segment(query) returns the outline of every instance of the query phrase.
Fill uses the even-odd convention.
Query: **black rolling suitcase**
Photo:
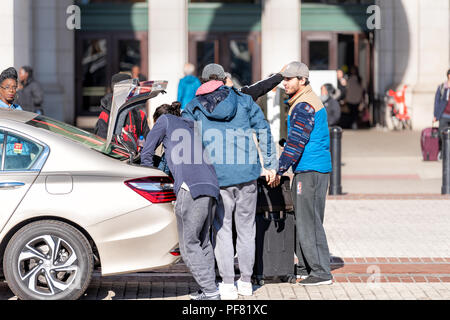
[[[263,285],[265,278],[272,277],[282,277],[293,273],[294,269],[295,231],[295,226],[294,209],[291,192],[289,177],[283,176],[281,179],[281,184],[276,188],[271,188],[267,184],[264,178],[258,179],[258,197],[256,215],[256,249],[253,279],[256,284]]]

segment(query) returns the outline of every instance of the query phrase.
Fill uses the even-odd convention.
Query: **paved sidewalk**
[[[442,185],[442,161],[426,162],[422,160],[420,141],[421,132],[415,131],[408,131],[388,132],[373,129],[360,131],[344,130],[342,141],[342,184],[344,193],[355,194],[440,194]]]
[[[294,300],[366,300],[379,299],[398,300],[402,299],[413,300],[450,299],[450,196],[440,196],[441,188],[442,162],[423,162],[420,153],[420,132],[388,132],[370,130],[366,131],[345,131],[343,141],[343,186],[344,196],[328,197],[324,223],[332,257],[332,271],[335,279],[332,286],[308,287],[268,280],[263,287],[256,287],[254,296],[246,299]],[[184,264],[179,264],[151,272],[117,276],[102,277],[97,272],[83,299],[91,300],[142,299],[175,299],[188,300],[188,294],[199,289]],[[15,299],[5,283],[0,283],[0,300]]]
[[[375,196],[374,200],[328,200],[325,215],[325,227],[332,256],[332,266],[335,283],[330,286],[313,287],[305,288],[297,284],[280,283],[268,280],[264,286],[255,288],[255,295],[251,299],[285,300],[294,299],[302,300],[329,299],[361,300],[372,299],[426,299],[450,299],[450,219],[450,200],[385,200]],[[125,299],[176,299],[187,300],[189,292],[197,291],[197,286],[184,264],[180,263],[168,268],[160,269],[153,272],[107,277],[103,277],[96,273],[84,299],[106,300]],[[15,298],[4,283],[0,283],[0,300]]]

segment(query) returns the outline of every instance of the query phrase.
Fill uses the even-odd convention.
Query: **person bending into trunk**
[[[214,252],[210,240],[210,230],[217,201],[220,193],[219,186],[215,170],[204,154],[201,137],[193,121],[181,118],[180,103],[175,101],[172,105],[162,105],[156,109],[153,117],[155,122],[154,126],[148,135],[141,154],[141,165],[152,167],[156,148],[162,143],[164,147],[167,164],[174,179],[174,190],[177,197],[175,210],[177,221],[180,251],[183,259],[200,287],[200,291],[191,295],[192,300],[220,300],[220,294],[216,284]]]

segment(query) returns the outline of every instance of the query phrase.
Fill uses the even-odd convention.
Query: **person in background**
[[[442,132],[445,128],[450,127],[450,68],[447,72],[447,81],[441,84],[437,89],[435,97],[434,108],[434,119],[433,117],[434,122],[439,121],[440,150],[442,150],[442,139],[443,137]],[[441,159],[441,153],[440,156]]]
[[[363,100],[364,94],[364,90],[361,77],[360,77],[358,68],[356,66],[352,66],[350,70],[350,76],[348,82],[346,93],[346,101],[351,113],[352,127],[354,130],[358,129],[359,111],[359,106]]]
[[[332,84],[326,83],[321,88],[321,100],[325,107],[327,111],[328,119],[328,126],[334,126],[338,124],[341,116],[341,108],[339,102],[333,98],[334,93],[335,95],[335,90]]]
[[[255,103],[251,97],[225,85],[226,81],[225,71],[221,65],[215,64],[208,64],[202,71],[202,86],[197,90],[196,97],[186,107],[182,114],[184,118],[201,122],[203,142],[212,160],[219,182],[221,197],[214,221],[213,227],[215,239],[214,250],[220,275],[223,281],[219,286],[221,298],[225,300],[236,300],[239,294],[250,297],[253,293],[251,280],[255,257],[255,247],[256,225],[255,219],[257,196],[257,179],[263,174],[268,182],[273,183],[278,166],[276,151],[269,126],[260,107]],[[237,243],[236,247],[240,272],[240,278],[235,286],[234,254],[232,230],[232,223],[234,219],[237,235]],[[253,140],[253,133],[256,133],[264,163],[262,167],[259,160],[257,148]],[[211,140],[210,134],[214,134],[214,144]],[[232,156],[238,152],[242,155]],[[236,137],[231,139],[230,134]]]
[[[11,67],[4,70],[0,75],[0,108],[5,108],[15,110],[23,110],[19,104],[14,103],[16,96],[18,85],[18,78],[17,71],[12,67]]]
[[[347,79],[342,69],[338,69],[337,72],[337,91],[336,89],[333,98],[336,100],[342,105],[343,105],[345,100],[347,87]]]
[[[140,82],[146,81],[146,77],[142,74],[140,72],[140,66],[136,65],[134,65],[131,70],[131,75],[133,79],[139,79]]]
[[[326,199],[330,173],[332,169],[330,149],[330,137],[326,111],[321,101],[315,94],[309,84],[309,68],[301,62],[291,62],[282,74],[284,78],[283,82],[286,92],[290,96],[289,103],[290,109],[288,119],[288,135],[286,145],[279,160],[279,169],[275,180],[272,186],[279,185],[281,176],[291,167],[294,173],[292,185],[296,222],[296,254],[298,258],[296,269],[296,277],[303,280],[298,283],[307,286],[327,285],[332,284],[332,276],[330,266],[330,255],[326,235],[323,225]]]
[[[200,292],[191,294],[191,300],[220,300],[220,294],[215,281],[216,275],[213,249],[210,239],[210,229],[214,214],[216,203],[219,199],[219,185],[215,171],[205,155],[200,134],[196,129],[193,121],[181,118],[180,103],[176,101],[170,105],[165,104],[156,109],[154,115],[155,124],[147,137],[141,156],[141,165],[152,167],[155,151],[162,142],[164,148],[168,165],[174,179],[174,191],[176,195],[176,201],[175,210],[179,240],[179,245],[182,257],[200,288]],[[184,132],[182,141],[172,139],[173,137],[180,134],[180,132]],[[184,151],[182,160],[179,154],[180,148]],[[195,152],[200,153],[200,159],[196,158]],[[185,159],[185,152],[190,155]]]
[[[141,137],[143,138],[148,135],[149,129],[146,113],[141,109],[136,108],[129,111],[126,120],[126,124],[124,128],[134,139],[137,145]],[[108,130],[110,112],[111,112],[113,93],[107,93],[101,100],[101,106],[102,110],[94,129],[94,133],[99,136],[106,139]],[[111,88],[113,92],[115,84],[122,81],[131,79],[130,75],[123,73],[114,74],[111,80]],[[124,136],[123,138],[126,142],[129,137]]]
[[[19,71],[19,88],[16,100],[19,105],[26,111],[34,112],[39,114],[43,114],[42,106],[44,93],[40,85],[33,77],[33,69],[29,66],[22,66]]]
[[[198,88],[200,87],[201,83],[199,79],[193,75],[195,71],[195,66],[190,63],[186,63],[184,67],[184,78],[180,79],[178,87],[177,100],[181,102],[181,110],[184,110],[185,106],[194,98],[195,98],[195,94]]]

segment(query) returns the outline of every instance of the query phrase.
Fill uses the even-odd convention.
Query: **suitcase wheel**
[[[264,283],[264,279],[263,276],[255,276],[252,280],[253,284],[259,286],[263,286],[265,282]]]

